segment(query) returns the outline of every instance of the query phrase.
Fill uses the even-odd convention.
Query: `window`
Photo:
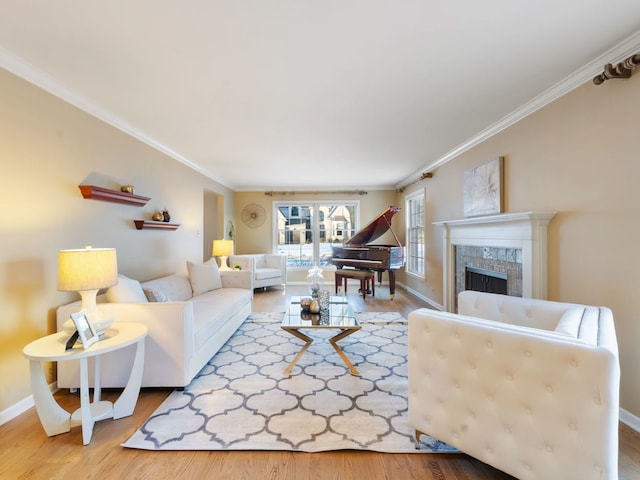
[[[287,266],[293,268],[297,267],[308,268],[316,264],[322,267],[331,265],[332,249],[333,245],[340,245],[346,240],[355,234],[359,215],[359,202],[274,202],[274,224],[277,249],[277,253],[287,255]]]
[[[406,197],[407,227],[407,265],[406,269],[408,273],[418,275],[424,278],[425,268],[425,244],[424,221],[424,191],[419,191]]]

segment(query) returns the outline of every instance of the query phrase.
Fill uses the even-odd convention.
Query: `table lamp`
[[[227,264],[227,257],[233,254],[233,240],[214,240],[213,242],[212,255],[216,257],[220,257],[220,270],[232,270]]]
[[[102,288],[106,288],[118,284],[116,249],[112,248],[94,248],[87,246],[83,249],[60,250],[58,257],[58,291],[77,291],[81,295],[82,303],[82,309],[86,311],[87,317],[92,323],[99,336],[110,326],[113,318],[103,319],[97,308],[96,303],[97,292]],[[65,331],[76,329],[71,319],[63,327]]]

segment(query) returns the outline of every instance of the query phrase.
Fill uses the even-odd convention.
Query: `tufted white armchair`
[[[520,479],[602,480],[618,478],[618,427],[620,374],[617,343],[612,313],[606,308],[466,291],[458,296],[459,314],[420,309],[409,314],[408,388],[409,393],[408,421],[416,430],[416,439],[423,432]]]
[[[240,265],[242,269],[251,271],[253,275],[253,289],[286,284],[286,255],[274,254],[242,254],[240,255],[233,255],[229,256],[229,265],[232,269],[236,265]]]

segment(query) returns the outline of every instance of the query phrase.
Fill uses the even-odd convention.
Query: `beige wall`
[[[410,287],[442,304],[442,257],[441,232],[430,222],[462,218],[462,176],[464,171],[499,155],[505,156],[506,212],[557,211],[558,215],[550,222],[548,239],[549,299],[609,306],[614,312],[619,344],[622,373],[621,407],[640,417],[640,320],[640,258],[636,252],[640,229],[640,204],[637,191],[640,178],[640,152],[637,141],[640,129],[640,74],[628,80],[611,80],[600,86],[586,84],[435,171],[433,177],[406,190],[405,194],[419,188],[426,188],[427,256],[426,281],[422,282],[406,277],[405,281]]]
[[[25,344],[54,330],[55,307],[75,299],[75,294],[57,291],[57,252],[61,249],[82,247],[86,244],[117,249],[120,273],[144,280],[182,269],[186,260],[201,261],[203,257],[203,199],[205,190],[226,195],[226,214],[230,219],[233,203],[229,191],[191,169],[0,69],[0,204],[2,208],[0,235],[0,412],[31,395],[28,365],[21,352]],[[152,198],[145,207],[139,207],[82,199],[78,184],[91,184],[116,189],[128,183],[135,185],[136,193]],[[177,231],[135,230],[133,219],[149,218],[154,211],[167,207],[174,222],[182,224]]]

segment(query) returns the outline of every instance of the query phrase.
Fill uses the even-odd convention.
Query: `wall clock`
[[[466,171],[463,178],[463,208],[465,217],[502,213],[503,181],[503,165],[504,157],[497,157],[497,158],[474,168]]]
[[[246,205],[242,211],[241,217],[243,222],[250,228],[256,228],[260,226],[264,223],[266,217],[266,213],[264,208],[260,205],[253,203],[249,203],[251,204]]]

